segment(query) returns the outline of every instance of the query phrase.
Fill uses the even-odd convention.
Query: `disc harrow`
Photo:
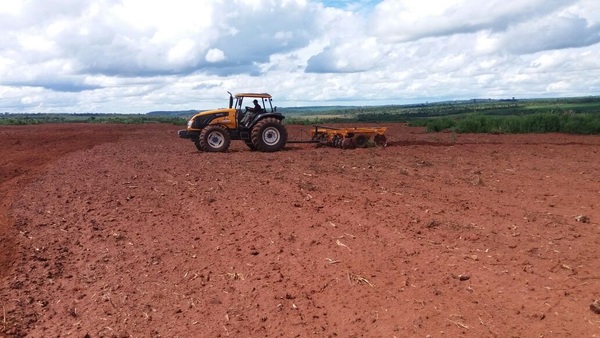
[[[364,148],[368,146],[372,139],[373,143],[378,146],[385,147],[387,144],[387,139],[385,135],[386,127],[364,127],[338,128],[323,126],[316,126],[312,133],[312,141],[321,146],[328,146],[345,149]]]

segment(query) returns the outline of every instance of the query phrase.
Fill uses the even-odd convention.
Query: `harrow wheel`
[[[382,134],[377,134],[379,135],[375,135],[374,140],[375,144],[378,146],[385,147],[387,144],[387,140],[386,136]]]
[[[328,141],[327,136],[326,134],[322,134],[318,140],[317,147],[327,146],[328,145]]]
[[[363,134],[356,134],[352,139],[352,140],[354,144],[357,148],[363,148],[367,147],[368,143],[368,137]]]
[[[314,134],[311,139],[313,141],[320,141],[324,138],[326,138],[326,134],[317,132],[317,133]]]
[[[344,138],[342,142],[342,149],[354,149],[355,147],[354,142],[353,144],[352,139],[348,138]]]
[[[335,137],[333,146],[336,147],[341,148],[342,144],[342,137],[340,135],[336,135],[336,137]]]

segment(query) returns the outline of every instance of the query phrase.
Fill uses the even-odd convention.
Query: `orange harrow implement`
[[[322,126],[316,126],[312,134],[312,141],[322,146],[325,145],[344,149],[361,148],[367,147],[372,136],[375,145],[384,147],[388,144],[385,135],[386,127],[364,127],[342,128],[338,128]]]

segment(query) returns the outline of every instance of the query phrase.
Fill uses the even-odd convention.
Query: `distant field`
[[[293,123],[304,124],[338,122],[407,122],[413,126],[422,126],[431,132],[449,130],[459,133],[541,133],[554,132],[578,134],[600,134],[600,98],[596,97],[581,98],[520,100],[475,100],[401,106],[358,107],[339,109],[333,109],[325,112],[307,111],[293,117]]]
[[[465,133],[480,132],[501,133],[558,132],[593,134],[600,133],[600,97],[576,97],[569,98],[506,100],[479,99],[418,104],[375,106],[340,106],[282,107],[277,110],[286,116],[285,124],[307,124],[372,122],[376,123],[393,122],[407,122],[414,126],[424,126],[430,131],[452,130],[456,132]],[[0,114],[0,125],[38,124],[45,123],[169,123],[185,126],[186,120],[196,111],[156,111],[145,114]]]
[[[526,109],[558,109],[567,110],[569,109],[585,111],[593,111],[598,112],[600,106],[600,102],[578,103],[547,103],[545,104],[543,103],[533,104],[526,106]]]
[[[6,114],[0,114],[0,125],[25,125],[51,123],[113,123],[130,124],[153,123],[169,123],[181,125],[185,125],[186,119],[180,117],[142,114],[44,114],[40,113],[20,114]]]

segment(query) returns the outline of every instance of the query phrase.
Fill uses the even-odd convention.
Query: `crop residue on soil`
[[[146,337],[233,336],[468,336],[479,337],[532,336],[583,337],[600,333],[600,260],[597,248],[600,231],[600,140],[599,136],[543,135],[480,135],[428,134],[401,124],[387,124],[388,147],[345,150],[290,143],[283,152],[268,153],[251,152],[243,142],[234,142],[228,153],[199,153],[191,142],[177,138],[175,125],[114,126],[77,125],[0,127],[3,163],[0,167],[0,217],[2,278],[0,336]],[[306,134],[311,127],[288,126],[290,138]]]

